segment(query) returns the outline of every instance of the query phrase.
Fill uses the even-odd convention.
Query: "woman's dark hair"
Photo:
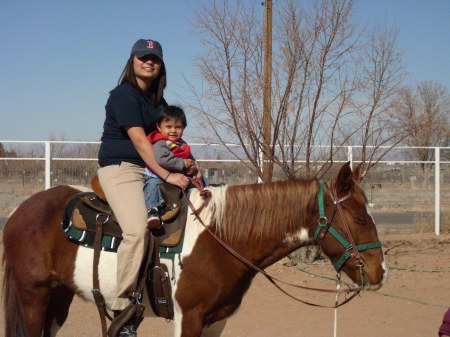
[[[170,105],[165,107],[160,111],[157,122],[159,124],[166,120],[170,121],[172,120],[177,121],[181,121],[184,128],[187,126],[187,122],[186,117],[184,111],[179,107]]]
[[[160,72],[158,76],[152,83],[149,92],[151,94],[155,107],[161,104],[163,100],[163,93],[167,83],[165,66],[163,61],[161,61],[161,67]],[[134,88],[141,90],[138,85],[136,80],[136,76],[134,70],[133,63],[134,55],[131,55],[127,62],[125,67],[118,81],[118,85],[129,82]]]

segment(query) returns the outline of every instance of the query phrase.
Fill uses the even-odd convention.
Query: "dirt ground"
[[[377,292],[367,292],[337,310],[337,337],[429,337],[436,336],[444,314],[450,304],[450,234],[439,235],[429,234],[401,234],[381,236],[386,255],[388,266],[395,269],[390,269],[387,284]],[[334,336],[334,309],[315,308],[295,301],[282,294],[263,277],[257,276],[248,293],[244,298],[241,308],[228,322],[221,337],[321,337]],[[334,281],[309,275],[297,268],[297,266],[311,273],[330,277],[334,276],[332,267],[324,259],[313,265],[285,266],[289,260],[285,259],[268,268],[268,272],[285,281],[313,287],[335,288]],[[58,335],[62,337],[82,337],[101,336],[98,314],[94,305],[76,297],[72,305],[68,319]],[[172,323],[168,323],[163,319],[149,319],[145,319],[138,331],[140,337],[172,337]],[[290,292],[307,301],[331,306],[335,299],[333,294],[325,294],[289,288]],[[410,269],[423,270],[438,270],[443,272],[413,271]],[[0,316],[0,326],[4,325],[3,311]],[[1,330],[0,336],[4,336]]]

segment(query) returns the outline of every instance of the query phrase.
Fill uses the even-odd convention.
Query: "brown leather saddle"
[[[71,207],[68,215],[71,219],[71,225],[80,230],[90,232],[96,232],[96,224],[99,220],[103,225],[102,231],[103,235],[110,236],[118,239],[122,239],[122,231],[114,214],[106,199],[105,195],[96,176],[91,181],[92,192],[81,193],[74,196],[66,205]],[[167,183],[165,183],[160,186],[161,193],[166,203],[171,204],[176,203],[180,205],[180,211],[177,217],[168,222],[162,224],[163,226],[153,231],[153,234],[158,237],[159,246],[174,247],[178,245],[183,237],[187,216],[187,205],[180,201],[181,192],[179,188]]]

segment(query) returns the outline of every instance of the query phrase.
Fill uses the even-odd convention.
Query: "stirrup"
[[[163,222],[167,222],[173,220],[179,214],[180,210],[180,201],[167,205],[161,210],[160,215],[160,220]]]

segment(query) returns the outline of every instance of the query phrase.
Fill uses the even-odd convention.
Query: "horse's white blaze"
[[[284,239],[284,243],[286,243],[290,245],[298,243],[304,243],[310,241],[311,239],[309,236],[308,230],[307,229],[302,227],[297,232],[293,233],[288,233]]]
[[[383,285],[387,279],[388,275],[388,270],[386,262],[386,259],[383,248],[382,249],[383,254],[383,258],[382,267],[384,272],[383,275],[380,285]],[[375,222],[371,213],[369,209],[368,205],[366,205],[366,210],[368,214],[371,218],[372,221],[375,225]],[[377,287],[377,288],[373,290],[376,290],[380,287]]]

